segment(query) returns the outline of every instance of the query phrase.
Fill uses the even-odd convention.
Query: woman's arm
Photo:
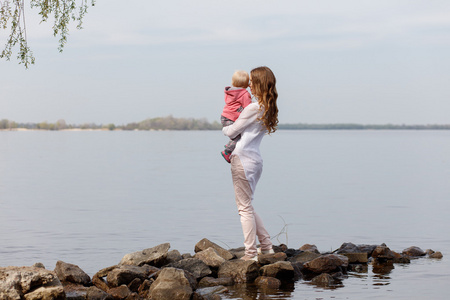
[[[234,124],[224,127],[223,127],[222,131],[224,134],[232,139],[238,135],[243,132],[246,127],[256,121],[256,120],[258,116],[259,108],[257,104],[256,103],[252,103],[245,108],[244,109]]]

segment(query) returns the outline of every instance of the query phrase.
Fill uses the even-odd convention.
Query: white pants
[[[272,249],[272,245],[269,234],[264,227],[262,220],[256,213],[252,205],[253,193],[247,178],[246,178],[244,169],[238,155],[231,155],[231,169],[232,177],[235,193],[235,197],[243,231],[244,237],[245,255],[252,257],[257,256],[256,239],[257,236],[261,246],[261,250],[268,250]]]

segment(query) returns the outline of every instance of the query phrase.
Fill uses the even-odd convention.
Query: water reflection
[[[228,288],[229,292],[222,294],[223,299],[241,299],[245,300],[262,299],[290,299],[294,296],[292,294],[294,291],[294,282],[289,283],[283,283],[279,289],[272,289],[268,288],[260,287],[254,284],[237,284]]]

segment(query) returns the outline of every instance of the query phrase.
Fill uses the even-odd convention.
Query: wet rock
[[[265,288],[273,289],[277,289],[281,286],[281,282],[279,279],[272,277],[260,276],[256,278],[255,283],[257,286]]]
[[[65,281],[84,285],[88,285],[91,281],[91,279],[79,266],[61,261],[57,261],[56,266],[54,270],[58,277],[60,281]]]
[[[213,248],[211,247],[207,249],[199,252],[194,255],[194,258],[200,259],[202,261],[209,267],[218,268],[224,261],[225,263],[225,259],[219,255],[217,251]]]
[[[39,295],[43,297],[45,296],[54,297],[54,299],[59,299],[64,296],[64,290],[62,285],[55,272],[40,268],[32,267],[0,267],[0,299],[23,299],[23,297],[28,297],[31,299],[36,299]],[[32,289],[35,290],[31,293],[30,293]]]
[[[197,289],[193,295],[193,300],[220,300],[221,298],[219,294],[229,291],[226,287],[222,286],[216,286],[214,287],[208,287]]]
[[[313,260],[305,263],[304,266],[305,269],[313,273],[329,273],[338,270],[342,269],[346,269],[348,265],[348,258],[344,256],[340,255],[332,254],[327,254],[329,255],[324,255]]]
[[[291,262],[291,264],[294,270],[294,276],[293,280],[296,281],[304,277],[302,272],[303,268],[304,268],[302,263]]]
[[[336,281],[334,277],[327,273],[323,273],[315,277],[311,280],[311,283],[322,287],[330,287],[341,281]]]
[[[378,259],[379,261],[384,260],[390,260],[394,259],[397,255],[392,250],[391,252],[390,248],[383,244],[381,245],[376,247],[372,253],[372,257]]]
[[[435,252],[431,250],[432,252],[433,253],[428,253],[428,257],[430,258],[439,259],[443,258],[443,254],[440,252],[439,251]]]
[[[305,244],[298,249],[300,250],[320,254],[320,253],[316,245],[306,244]]]
[[[166,258],[167,263],[177,262],[178,261],[182,259],[183,259],[179,251],[177,250],[171,250],[173,251],[169,251]]]
[[[66,282],[63,286],[63,287],[66,297],[67,300],[85,300],[88,288],[80,284],[70,283],[71,282]]]
[[[189,300],[193,292],[191,285],[183,270],[168,267],[161,270],[155,282],[151,285],[150,289],[150,293],[151,299],[156,300],[171,300],[175,299],[184,300]]]
[[[372,263],[372,272],[376,274],[385,275],[389,274],[395,267],[394,268],[393,260],[387,260],[381,263],[376,260]]]
[[[184,259],[174,263],[169,264],[165,267],[171,267],[185,270],[191,273],[196,279],[200,279],[211,274],[212,274],[212,272],[210,268],[201,260],[196,258],[187,258],[189,259]]]
[[[294,269],[291,263],[286,261],[280,261],[275,263],[263,266],[260,270],[260,272],[261,276],[274,277],[280,279],[286,280],[287,279],[293,279],[294,277]]]
[[[94,286],[88,288],[86,294],[86,300],[113,300],[114,298],[110,295],[102,290]]]
[[[109,294],[114,297],[112,298],[119,299],[124,299],[126,298],[132,293],[126,285],[120,285],[122,286],[112,288],[109,290]]]
[[[295,263],[300,263],[304,264],[305,263],[313,260],[321,256],[322,255],[312,252],[302,252],[288,259],[288,261]]]
[[[218,285],[226,286],[230,286],[234,284],[233,278],[229,277],[216,278],[210,277],[204,277],[199,281],[198,286],[200,288],[207,287],[220,286]]]
[[[408,248],[403,250],[402,253],[409,256],[413,257],[424,256],[426,255],[425,250],[424,252],[421,248],[414,246]]]
[[[122,259],[118,265],[132,265],[141,266],[145,264],[152,265],[158,267],[163,265],[166,261],[166,260],[170,246],[170,243],[165,243],[160,245],[140,251],[132,253],[126,254]]]
[[[253,282],[258,276],[258,272],[259,270],[257,262],[253,261],[246,261],[238,259],[235,260],[227,261],[219,267],[218,276],[219,278],[228,277],[233,279],[235,283],[242,283]]]
[[[355,263],[366,263],[368,262],[368,258],[367,253],[342,253],[342,255],[346,256],[348,259],[350,264]]]
[[[124,265],[116,268],[110,271],[107,275],[107,281],[110,287],[117,287],[123,285],[127,285],[135,279],[138,278],[142,280],[146,279],[149,270],[145,267],[141,267],[132,265]]]
[[[298,249],[289,248],[282,252],[286,254],[288,258],[296,256],[302,253],[303,253],[303,251]]]
[[[365,253],[367,253],[368,257],[371,257],[373,252],[376,248],[379,245],[368,245],[364,244],[362,245],[358,245],[358,246],[360,250],[360,252]]]
[[[262,254],[258,255],[258,262],[262,265],[272,264],[279,261],[285,261],[287,257],[287,255],[283,252],[277,252],[279,253],[269,254]]]
[[[218,255],[225,259],[225,260],[229,260],[233,258],[234,256],[228,251],[216,244],[212,242],[205,238],[204,238],[195,245],[195,247],[194,251],[197,253],[201,251],[207,250],[208,248],[212,248],[217,251]]]
[[[368,271],[368,265],[366,264],[352,264],[350,265],[349,266],[349,270],[352,271],[360,273],[367,273]]]

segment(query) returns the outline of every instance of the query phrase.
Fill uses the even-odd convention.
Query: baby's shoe
[[[231,163],[230,157],[231,155],[231,153],[229,153],[224,150],[224,151],[221,152],[222,155],[225,160],[229,163]]]

